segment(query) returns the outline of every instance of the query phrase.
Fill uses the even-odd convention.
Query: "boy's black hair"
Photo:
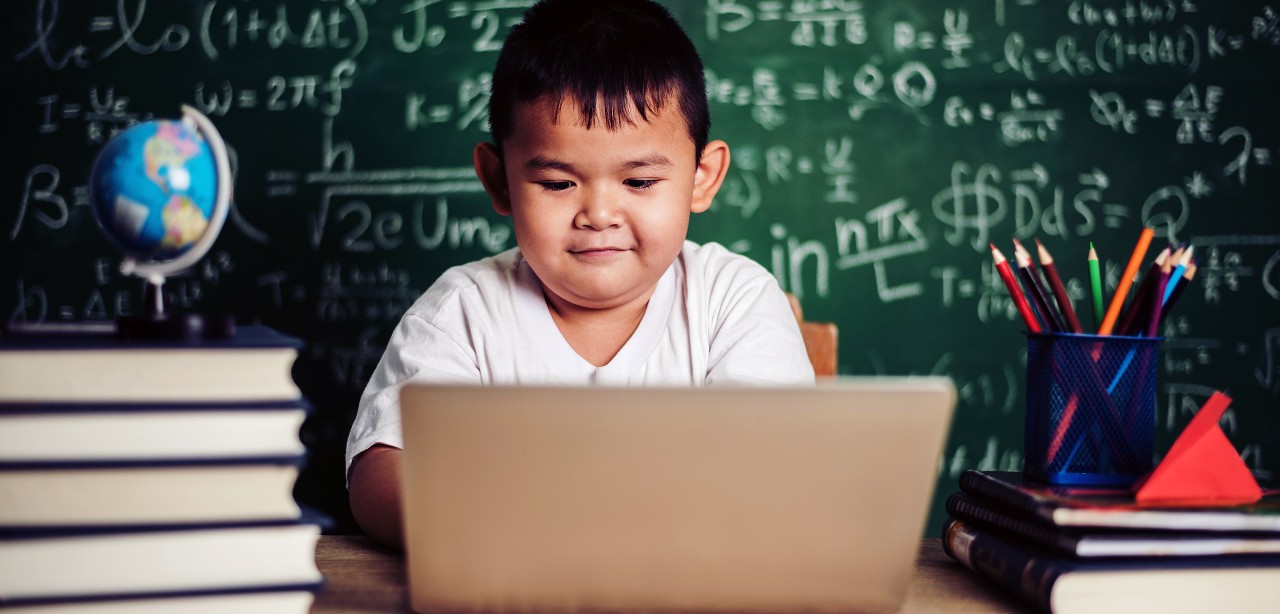
[[[513,120],[516,105],[532,102],[545,95],[551,96],[558,116],[566,97],[577,104],[589,130],[598,117],[610,131],[632,121],[631,108],[645,121],[674,93],[698,158],[707,142],[710,122],[702,63],[692,42],[667,9],[648,0],[543,0],[526,11],[523,22],[513,27],[504,43],[494,71],[488,117],[494,142],[501,151],[501,144],[514,131]]]

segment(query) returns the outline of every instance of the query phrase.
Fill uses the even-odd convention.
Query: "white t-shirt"
[[[517,248],[447,270],[407,311],[391,336],[386,350],[362,396],[346,447],[346,466],[348,473],[353,458],[376,443],[403,447],[397,394],[401,385],[407,381],[470,384],[628,385],[794,384],[814,382],[814,374],[788,300],[773,276],[756,262],[712,242],[703,246],[686,241],[679,256],[659,281],[637,330],[609,363],[599,368],[577,355],[552,320],[540,283]]]

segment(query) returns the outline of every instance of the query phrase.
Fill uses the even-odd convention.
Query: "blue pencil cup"
[[[1026,421],[1024,435],[1024,473],[1034,479],[1051,484],[1078,485],[1130,485],[1153,467],[1158,348],[1163,338],[1047,333],[1027,333]]]

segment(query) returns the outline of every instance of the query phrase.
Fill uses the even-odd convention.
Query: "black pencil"
[[[1018,270],[1024,284],[1028,286],[1027,291],[1038,309],[1045,324],[1051,330],[1057,332],[1067,330],[1066,326],[1056,311],[1050,304],[1043,284],[1032,267],[1030,253],[1014,238],[1015,252],[1015,260],[1018,266]]]
[[[1164,262],[1171,257],[1172,247],[1171,245],[1160,252],[1139,285],[1128,308],[1124,312],[1115,330],[1118,334],[1127,335],[1134,335],[1144,320],[1138,316],[1148,313],[1147,304],[1150,299],[1155,281]]]

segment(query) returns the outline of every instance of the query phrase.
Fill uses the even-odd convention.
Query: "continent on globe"
[[[154,136],[147,140],[143,150],[147,173],[154,183],[170,190],[185,191],[190,187],[190,177],[185,168],[189,161],[200,153],[201,142],[198,136],[179,123],[170,121],[158,122]]]
[[[161,247],[178,253],[188,248],[202,237],[209,223],[208,217],[205,211],[189,198],[183,195],[175,195],[164,208],[163,217],[163,225],[165,229],[164,238],[161,242]]]
[[[206,232],[214,212],[218,190],[218,175],[213,152],[200,134],[179,121],[157,120],[130,127],[108,142],[99,155],[91,181],[90,190],[95,214],[104,230],[127,254],[141,262],[165,261],[178,257],[191,248]]]

